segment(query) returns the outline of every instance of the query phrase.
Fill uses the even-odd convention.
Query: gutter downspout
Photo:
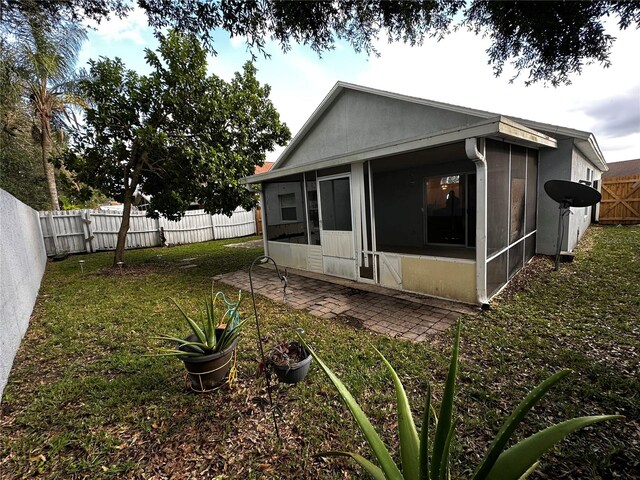
[[[488,306],[487,287],[487,166],[485,156],[485,142],[480,138],[480,143],[482,154],[478,149],[478,139],[474,137],[465,139],[465,150],[467,157],[475,163],[476,168],[477,190],[476,213],[476,286],[478,303],[480,303],[483,307]]]
[[[261,184],[260,195],[261,220],[263,243],[264,255],[267,256],[269,255],[268,248],[267,234],[266,221],[266,205],[264,195],[264,184]]]

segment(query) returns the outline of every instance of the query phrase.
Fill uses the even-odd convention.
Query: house
[[[609,170],[601,176],[604,178],[640,176],[640,159],[635,159],[633,160],[629,160],[612,163],[609,164]]]
[[[255,174],[259,174],[268,172],[273,166],[275,162],[263,162],[265,163],[261,166],[256,166],[255,169]]]
[[[396,289],[477,304],[487,303],[536,253],[554,255],[558,228],[558,205],[546,195],[542,186],[550,178],[597,183],[607,166],[594,136],[590,133],[338,82],[284,151],[269,172],[245,178],[246,183],[261,185],[265,251],[281,265]],[[571,252],[591,221],[591,207],[576,210],[566,221],[562,250]]]

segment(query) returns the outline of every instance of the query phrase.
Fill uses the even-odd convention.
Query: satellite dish
[[[564,234],[563,229],[564,224],[562,220],[564,216],[569,215],[571,207],[586,207],[594,205],[601,200],[601,193],[589,186],[580,183],[563,180],[549,180],[544,185],[545,192],[555,201],[559,204],[559,210],[558,233],[555,264],[555,270],[559,270],[559,263],[562,239]]]
[[[562,180],[549,180],[544,184],[544,188],[547,194],[555,201],[568,207],[585,207],[593,205],[599,202],[601,198],[601,193],[589,186],[580,183]]]

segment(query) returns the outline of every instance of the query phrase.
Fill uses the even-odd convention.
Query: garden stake
[[[286,273],[281,275],[275,260],[267,255],[263,255],[258,257],[253,261],[249,270],[249,275],[250,287],[255,317],[258,340],[258,344],[265,376],[269,401],[276,434],[279,440],[281,440],[279,433],[273,402],[269,375],[266,366],[266,361],[264,353],[257,309],[256,305],[253,285],[252,280],[252,270],[256,263],[265,264],[270,261],[274,264],[278,277],[284,285],[283,286],[283,302],[286,302],[286,290],[288,283]]]

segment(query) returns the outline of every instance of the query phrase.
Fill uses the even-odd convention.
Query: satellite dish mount
[[[556,246],[555,267],[555,271],[559,270],[561,247],[564,235],[564,217],[571,213],[570,207],[584,207],[593,206],[601,200],[601,193],[589,186],[580,183],[562,180],[549,180],[544,185],[545,192],[555,201],[559,204],[558,233]]]

